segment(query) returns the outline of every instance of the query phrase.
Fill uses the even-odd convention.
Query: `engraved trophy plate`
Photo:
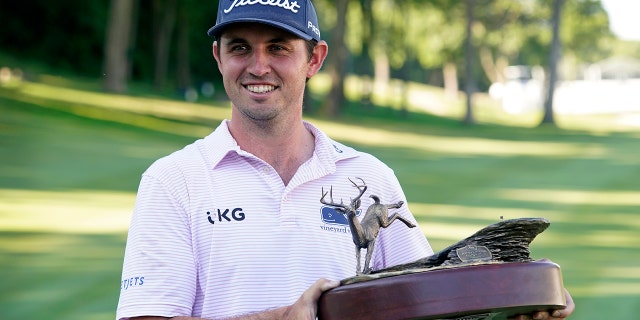
[[[487,262],[492,260],[492,255],[488,248],[484,246],[468,245],[461,248],[456,249],[456,253],[459,259],[464,263]]]

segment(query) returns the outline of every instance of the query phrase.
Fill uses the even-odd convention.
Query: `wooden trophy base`
[[[560,267],[549,260],[540,260],[531,262],[517,262],[455,267],[399,275],[341,286],[325,292],[320,298],[318,304],[318,320],[335,320],[339,319],[362,320],[425,319],[493,320],[504,319],[519,314],[528,314],[540,310],[561,309],[566,306],[565,295]]]

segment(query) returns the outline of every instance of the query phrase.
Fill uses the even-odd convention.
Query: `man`
[[[392,170],[371,155],[359,152],[332,140],[312,125],[302,120],[302,104],[306,81],[320,70],[328,51],[327,43],[321,39],[316,14],[310,0],[290,1],[220,0],[216,25],[208,31],[214,37],[213,54],[223,78],[225,89],[232,103],[232,119],[223,121],[210,135],[154,163],[142,176],[126,247],[117,319],[154,319],[315,319],[318,299],[321,293],[338,285],[337,280],[356,274],[356,264],[352,237],[344,221],[324,209],[320,201],[322,191],[333,187],[333,195],[342,198],[354,197],[358,193],[348,179],[358,177],[367,183],[369,195],[376,195],[386,203],[407,201]],[[407,229],[403,223],[395,223],[380,232],[371,262],[373,270],[413,261],[433,253],[420,228]],[[405,205],[394,211],[415,224],[415,219]],[[373,201],[368,195],[362,198],[362,208],[367,208]]]

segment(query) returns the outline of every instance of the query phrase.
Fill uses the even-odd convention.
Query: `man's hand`
[[[322,293],[328,290],[339,286],[340,282],[324,279],[319,279],[301,295],[299,299],[295,303],[285,309],[283,319],[303,319],[312,320],[316,319],[317,311],[317,303]]]
[[[545,311],[540,311],[535,313],[531,315],[520,315],[512,319],[515,320],[558,320],[563,319],[568,317],[572,314],[575,309],[575,305],[572,298],[567,290],[565,289],[566,304],[566,308],[561,310],[555,310],[550,313]]]

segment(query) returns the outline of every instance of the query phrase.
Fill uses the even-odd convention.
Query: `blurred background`
[[[622,0],[314,0],[323,38],[329,43],[330,54],[321,72],[309,82],[304,109],[305,117],[337,140],[376,155],[394,169],[408,197],[410,207],[435,250],[439,250],[502,218],[545,217],[552,225],[531,244],[532,258],[548,258],[562,266],[565,285],[577,302],[574,319],[635,319],[640,312],[640,23],[636,17],[640,3]],[[0,265],[0,319],[114,319],[126,236],[140,174],[155,160],[207,134],[231,113],[205,30],[214,24],[218,1],[138,0],[53,1],[0,1]]]

